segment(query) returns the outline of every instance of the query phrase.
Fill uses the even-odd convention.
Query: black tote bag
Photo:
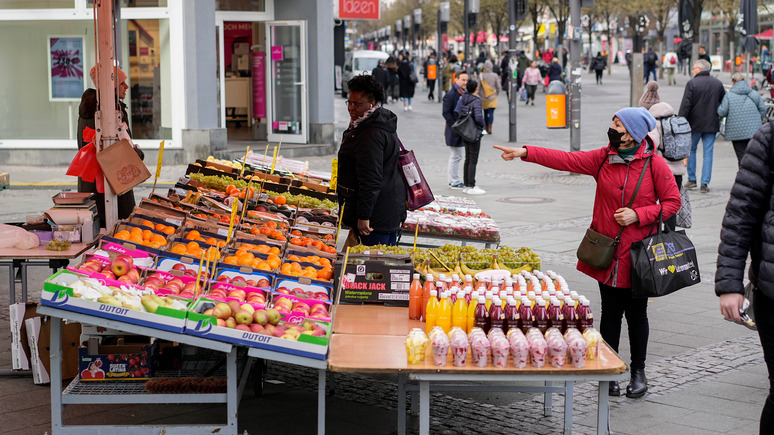
[[[696,284],[701,281],[698,265],[696,250],[684,230],[674,231],[664,230],[662,214],[660,212],[655,233],[638,242],[633,243],[630,251],[632,267],[631,272],[632,295],[639,298],[658,297],[672,293],[680,289]]]
[[[459,117],[451,127],[451,129],[459,135],[465,142],[472,143],[477,141],[482,135],[482,129],[476,124],[471,109],[464,114],[460,113]]]

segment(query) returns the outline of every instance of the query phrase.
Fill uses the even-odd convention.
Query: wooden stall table
[[[408,309],[404,307],[388,307],[377,305],[353,305],[339,304],[336,308],[332,333],[398,336],[405,337],[412,328],[420,328],[424,330],[425,324],[418,320],[408,320]]]
[[[45,246],[40,246],[36,248],[25,250],[14,248],[4,248],[0,249],[0,267],[9,267],[10,306],[15,303],[15,276],[17,267],[21,276],[22,298],[22,302],[27,302],[27,268],[30,266],[47,266],[52,269],[54,274],[59,268],[64,268],[69,264],[69,260],[77,258],[94,245],[94,243],[73,243],[67,250],[61,251],[53,251],[47,250]]]
[[[626,379],[626,365],[606,343],[600,343],[600,356],[598,360],[587,360],[585,368],[573,368],[569,365],[559,369],[548,366],[540,368],[529,367],[522,369],[512,368],[495,368],[491,363],[486,367],[474,367],[470,356],[464,367],[453,367],[450,352],[446,367],[438,367],[433,364],[432,350],[428,342],[425,362],[408,365],[405,347],[405,335],[333,334],[328,362],[329,370],[336,372],[379,373],[398,373],[398,431],[405,434],[405,392],[413,389],[406,385],[407,381],[414,381],[418,383],[419,396],[420,434],[429,434],[429,395],[431,387],[437,391],[528,391],[545,393],[547,403],[551,393],[562,391],[565,395],[564,418],[564,433],[571,433],[572,423],[573,386],[576,381],[598,381],[597,434],[607,434],[609,429],[608,382]],[[461,383],[470,381],[481,383],[497,383],[531,381],[545,382],[544,386],[469,385]],[[554,387],[552,382],[564,382],[564,387]]]

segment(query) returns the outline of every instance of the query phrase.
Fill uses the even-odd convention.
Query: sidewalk
[[[643,399],[611,398],[611,431],[628,434],[757,433],[758,421],[768,390],[767,374],[756,333],[722,320],[713,286],[721,221],[737,169],[736,159],[730,142],[716,142],[710,194],[691,191],[694,228],[686,230],[697,249],[702,282],[670,296],[650,301],[650,344],[646,370],[650,391]],[[563,274],[570,286],[590,299],[595,314],[599,320],[599,293],[595,282],[575,270],[575,250],[590,221],[595,184],[591,177],[572,175],[521,162],[504,162],[490,145],[508,143],[508,103],[502,94],[495,115],[494,134],[483,138],[477,180],[487,194],[471,197],[500,224],[502,243],[513,247],[528,246],[540,254],[544,268]],[[558,433],[562,419],[562,399],[555,396],[553,416],[542,417],[542,398],[533,394],[432,394],[431,433]],[[316,385],[312,372],[272,363],[268,377],[285,383],[268,385],[263,397],[254,398],[248,386],[240,410],[240,429],[253,433],[312,433],[315,425]],[[328,400],[327,433],[395,433],[395,382],[390,377],[336,376],[336,394]],[[407,148],[414,150],[435,195],[463,195],[446,187],[448,149],[444,145],[440,103],[428,101],[418,87],[412,113],[402,111],[402,104],[386,105],[398,115],[399,136]],[[0,192],[0,222],[20,220],[51,207],[50,198],[66,183],[74,183],[62,167],[52,168],[0,166],[0,172],[10,172],[12,189]],[[628,105],[628,69],[616,65],[602,86],[594,84],[593,75],[583,75],[581,150],[595,149],[607,144],[606,132],[614,112]],[[49,429],[50,415],[47,387],[35,387],[28,378],[0,378],[3,395],[0,399],[0,433],[42,433]],[[66,423],[173,421],[193,421],[223,414],[223,407],[175,406],[160,411],[149,407],[108,406],[89,411],[78,407],[66,413]],[[569,130],[545,129],[545,96],[538,90],[535,107],[518,104],[518,143],[569,150]],[[595,386],[587,383],[576,384],[573,433],[595,433]],[[0,369],[9,368],[7,310],[0,310]],[[687,77],[678,76],[679,86],[667,86],[662,80],[661,99],[678,109]],[[185,166],[164,167],[159,182],[172,183],[185,172]],[[344,105],[336,103],[336,133],[339,138],[349,120]],[[330,170],[330,156],[305,158],[313,169]],[[49,272],[45,270],[31,270],[30,289],[39,288]],[[7,270],[0,270],[0,306],[7,306]],[[628,340],[623,332],[621,356],[625,361],[629,360]],[[135,191],[138,198],[151,192],[146,184]],[[726,73],[718,76],[725,84],[731,81]],[[47,183],[52,186],[28,186],[22,183]],[[32,291],[31,298],[39,298],[39,291]]]

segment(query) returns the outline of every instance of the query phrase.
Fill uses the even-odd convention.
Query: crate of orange
[[[268,252],[264,253],[257,251],[248,250],[250,246],[243,245],[236,249],[228,249],[219,264],[220,267],[246,267],[253,270],[271,272],[279,268],[282,262],[278,254]]]
[[[103,240],[114,242],[119,244],[128,243],[132,244],[136,249],[140,249],[157,255],[162,250],[168,245],[171,236],[160,231],[144,226],[124,221],[117,221],[109,235],[103,236]]]
[[[274,254],[281,257],[286,245],[287,244],[281,242],[273,241],[269,241],[257,242],[253,239],[241,238],[234,239],[232,248],[236,250],[242,249],[256,253],[265,254],[263,255]]]
[[[218,248],[222,248],[226,246],[227,229],[225,232],[200,231],[196,229],[184,228],[182,231],[182,238],[199,242],[203,242],[209,245],[217,246]]]
[[[225,245],[225,241],[222,241],[222,246],[218,246],[218,241],[213,238],[208,239],[204,239],[205,241],[196,240],[184,238],[175,238],[169,242],[167,252],[176,256],[185,256],[194,258],[198,262],[204,254],[205,261],[216,262],[220,260],[222,256],[221,251]],[[207,243],[215,241],[214,244]]]
[[[300,277],[306,277],[318,281],[331,282],[333,278],[333,267],[330,260],[324,257],[312,256],[301,257],[295,254],[289,254],[279,267],[279,273],[287,276]]]
[[[311,231],[306,230],[300,227],[293,227],[290,231],[291,237],[301,237],[309,239],[322,241],[326,245],[331,246],[335,246],[336,242],[335,237],[335,233],[336,229],[332,227],[331,231],[326,231],[320,232],[315,230]]]
[[[182,223],[182,221],[178,221],[174,219],[167,220],[135,212],[126,219],[130,223],[137,224],[147,228],[156,230],[168,235],[175,235]]]
[[[335,259],[337,252],[335,247],[329,246],[321,240],[316,240],[309,237],[299,236],[291,234],[288,247],[291,248],[307,255],[317,255],[331,259]]]

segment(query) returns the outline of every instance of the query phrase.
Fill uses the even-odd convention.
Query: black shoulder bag
[[[592,267],[602,269],[606,269],[612,264],[620,239],[622,233],[625,227],[622,226],[618,234],[614,239],[604,235],[590,228],[586,232],[579,246],[576,254],[578,259],[582,262]],[[651,159],[650,155],[646,160],[628,207],[631,208],[633,204]]]

